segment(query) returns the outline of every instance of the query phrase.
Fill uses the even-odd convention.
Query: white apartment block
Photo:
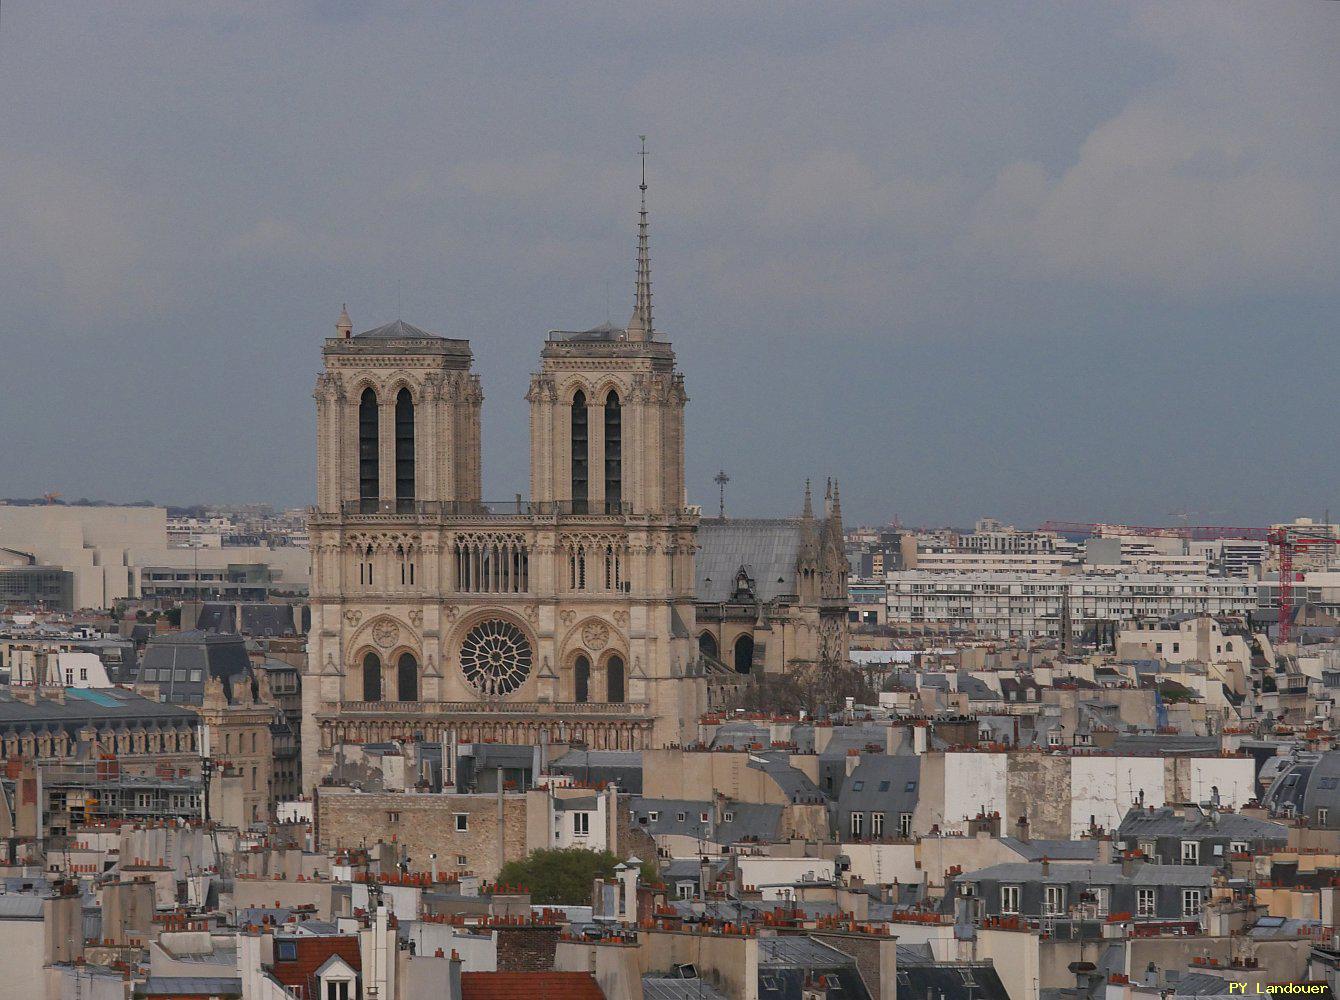
[[[916,554],[915,570],[934,573],[953,572],[984,573],[995,572],[1045,574],[1060,572],[1078,564],[1079,558],[1074,551],[1003,552],[988,550],[963,551],[959,550],[919,550]]]
[[[1063,602],[1068,595],[1072,622],[1078,627],[1087,622],[1123,622],[1192,613],[1214,615],[1241,615],[1257,607],[1257,585],[1245,580],[1201,575],[1172,575],[1153,573],[1040,575],[1036,573],[968,572],[932,572],[916,570],[890,572],[885,575],[888,624],[908,623],[955,629],[995,637],[1057,637]]]

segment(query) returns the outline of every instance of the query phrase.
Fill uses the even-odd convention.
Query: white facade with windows
[[[1042,575],[1030,573],[934,573],[917,570],[890,572],[886,576],[887,622],[929,625],[1000,637],[1058,636],[1063,604],[1068,596],[1071,620],[1079,628],[1086,622],[1121,622],[1193,613],[1212,615],[1242,614],[1257,607],[1256,586],[1247,581],[1207,576],[1171,576],[1163,574],[1092,574]]]

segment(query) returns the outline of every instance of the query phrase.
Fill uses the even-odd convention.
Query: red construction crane
[[[1299,577],[1293,570],[1293,557],[1296,552],[1333,545],[1340,545],[1340,539],[1332,536],[1317,536],[1296,534],[1290,527],[1282,527],[1268,533],[1268,541],[1279,548],[1279,624],[1277,636],[1279,644],[1288,643],[1292,623],[1293,599],[1293,585]]]

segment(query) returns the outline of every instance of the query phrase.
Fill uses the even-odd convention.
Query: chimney
[[[640,859],[633,857],[615,868],[621,885],[621,901],[619,919],[628,923],[635,923],[638,916],[637,905],[639,881],[641,866]]]
[[[446,996],[453,998],[458,998],[462,996],[461,974],[463,962],[453,948],[449,964],[449,988]]]
[[[1112,841],[1110,836],[1102,836],[1097,839],[1096,846],[1096,861],[1100,864],[1110,864],[1112,861]]]
[[[1021,815],[1018,820],[1017,827],[1018,830],[1017,837],[1022,843],[1030,843],[1030,829],[1028,819],[1026,815]]]
[[[83,956],[84,935],[82,907],[82,900],[77,882],[61,880],[53,885],[56,895],[45,899],[43,903],[45,950],[45,965],[68,964]]]

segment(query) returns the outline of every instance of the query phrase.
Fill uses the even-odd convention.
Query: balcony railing
[[[340,703],[339,714],[408,714],[424,716],[455,714],[523,714],[577,716],[589,715],[639,717],[647,714],[648,706],[644,703],[580,703],[523,701],[511,702],[435,701],[428,702],[368,701],[345,701]]]
[[[340,505],[343,515],[395,516],[410,517],[493,517],[506,518],[538,516],[621,516],[632,513],[632,505],[617,501],[531,501],[518,497],[512,500],[498,501],[428,501],[402,500],[389,501],[370,499],[345,501]]]

